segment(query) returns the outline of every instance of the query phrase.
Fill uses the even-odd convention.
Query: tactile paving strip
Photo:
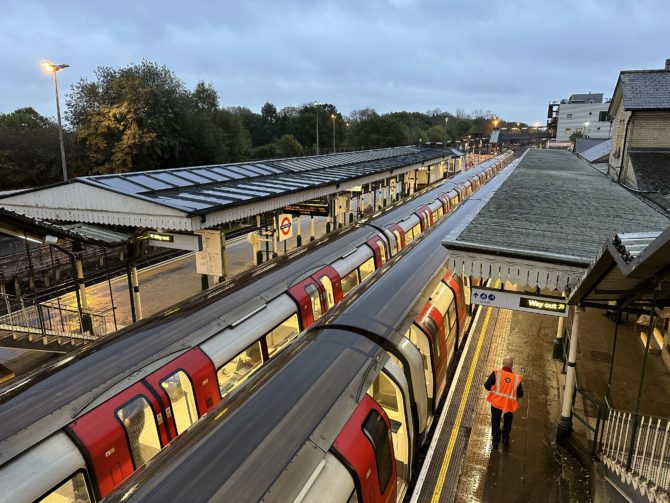
[[[509,331],[510,313],[493,308],[485,308],[478,317],[477,324],[471,331],[470,335],[473,339],[468,346],[467,352],[463,356],[464,360],[461,374],[454,384],[455,388],[450,403],[445,404],[447,411],[445,421],[439,435],[432,460],[432,464],[426,474],[418,501],[451,502],[454,498],[470,433],[475,416],[474,412],[481,394],[481,389],[488,374],[487,363],[494,333],[501,337],[506,337]],[[506,344],[496,344],[496,353],[503,353]],[[467,397],[463,401],[463,393],[468,391]],[[453,434],[458,421],[458,430]],[[478,360],[473,361],[476,355]]]

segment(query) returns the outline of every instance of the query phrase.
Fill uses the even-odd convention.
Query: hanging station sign
[[[490,307],[494,307],[554,316],[567,317],[568,313],[568,306],[566,300],[561,297],[543,296],[479,287],[472,287],[470,303]]]
[[[203,250],[202,240],[201,236],[189,234],[169,233],[151,231],[142,238],[148,240],[148,244],[151,246],[165,248],[177,249],[197,252]]]
[[[308,215],[311,216],[328,216],[328,204],[325,202],[306,202],[298,204],[285,206],[283,209],[284,213],[290,214],[294,216]]]

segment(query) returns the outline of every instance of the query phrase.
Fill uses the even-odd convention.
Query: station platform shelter
[[[531,149],[504,170],[485,199],[471,202],[480,206],[479,212],[444,237],[451,271],[464,277],[472,292],[487,292],[486,300],[471,298],[479,306],[461,360],[413,495],[415,501],[668,501],[670,486],[670,373],[667,366],[670,275],[670,223],[667,216],[644,203],[634,194],[614,184],[585,161],[568,152]],[[514,371],[523,375],[523,397],[514,418],[509,446],[493,447],[491,432],[491,413],[483,383],[493,370],[500,368],[504,356],[514,357]],[[523,297],[546,300],[546,304],[530,304],[522,302]]]

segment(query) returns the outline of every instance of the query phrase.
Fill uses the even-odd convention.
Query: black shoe
[[[503,441],[502,439],[503,446],[509,446],[510,441],[509,438],[503,438]]]

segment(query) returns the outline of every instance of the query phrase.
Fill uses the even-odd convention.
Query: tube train
[[[467,203],[452,218],[439,224],[412,247],[371,276],[370,280],[295,340],[283,353],[252,377],[246,386],[193,425],[186,433],[106,497],[105,501],[129,503],[143,501],[225,501],[248,502],[265,501],[313,503],[386,503],[404,500],[417,453],[437,406],[445,391],[447,365],[454,364],[467,317],[462,284],[447,272],[447,251],[440,245],[446,230],[458,224],[459,212],[469,211]]]
[[[9,384],[0,389],[0,495],[9,501],[94,501],[102,498],[221,401],[228,402],[234,391],[270,361],[279,358],[287,344],[342,300],[359,284],[439,220],[511,160],[509,152],[490,160],[435,187],[426,189],[413,199],[346,230],[339,231],[256,268],[95,343],[64,356]],[[421,414],[429,407],[427,398]],[[419,433],[425,434],[425,420]]]

